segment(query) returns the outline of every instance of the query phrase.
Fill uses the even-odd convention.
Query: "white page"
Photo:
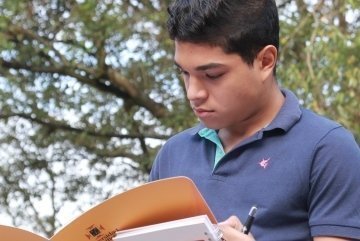
[[[210,221],[206,215],[197,216],[163,223],[146,226],[128,230],[119,231],[113,240],[116,241],[193,241],[197,240],[214,241],[219,241],[219,235],[217,227],[213,224]]]

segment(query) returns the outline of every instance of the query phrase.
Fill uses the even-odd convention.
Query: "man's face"
[[[195,114],[207,127],[215,129],[221,129],[225,128],[229,129],[249,125],[256,121],[258,113],[260,112],[264,103],[262,96],[266,91],[264,84],[264,76],[255,59],[253,66],[247,65],[238,54],[227,54],[221,48],[203,44],[175,41],[175,62],[182,74],[187,92],[187,97]]]

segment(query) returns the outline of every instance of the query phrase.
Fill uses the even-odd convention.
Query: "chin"
[[[223,125],[219,123],[212,122],[206,121],[208,122],[202,121],[200,122],[208,128],[216,130],[222,129],[224,127]]]

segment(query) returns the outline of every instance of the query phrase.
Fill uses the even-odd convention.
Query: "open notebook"
[[[201,215],[193,217],[171,221],[127,230],[119,231],[116,234],[114,241],[195,241],[199,240],[212,241],[217,241],[221,240],[221,234],[217,226],[211,223],[209,219],[206,215]]]
[[[45,240],[58,241],[111,241],[117,231],[166,222],[181,219],[202,215],[206,215],[212,224],[217,222],[212,212],[195,185],[189,178],[183,177],[175,177],[147,183],[114,196],[97,205],[85,212],[63,227],[49,239],[43,239],[39,235],[37,239],[32,237],[37,235],[24,231],[29,237],[18,241],[41,241]],[[6,228],[2,228],[0,232],[1,241],[15,241],[15,239],[4,239],[3,237],[10,237]]]

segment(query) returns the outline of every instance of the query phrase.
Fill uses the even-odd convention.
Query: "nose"
[[[189,76],[187,80],[186,79],[185,84],[187,95],[188,100],[196,105],[197,105],[196,102],[200,102],[205,99],[206,99],[207,95],[207,91],[205,86],[202,82],[202,81],[192,76]]]

